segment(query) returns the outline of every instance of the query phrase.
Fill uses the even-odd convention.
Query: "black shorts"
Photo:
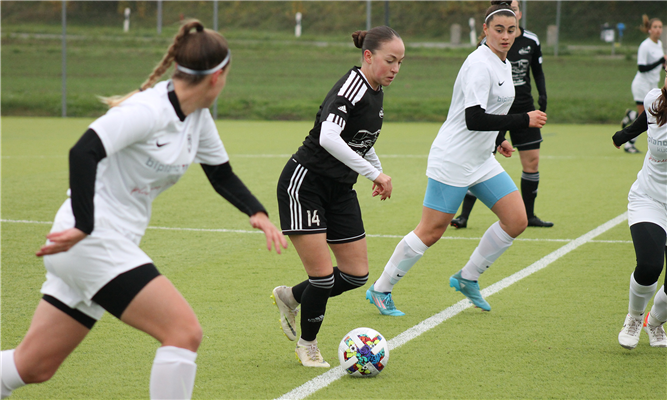
[[[540,128],[524,128],[520,129],[510,130],[510,136],[512,144],[518,151],[540,149],[540,144],[543,140]],[[519,113],[525,113],[536,110],[533,105],[516,108],[511,108],[509,112],[510,114]]]
[[[327,177],[311,172],[292,157],[284,168],[279,179],[277,191],[281,228],[284,235],[326,233],[327,243],[347,243],[362,239],[365,235],[361,212],[356,193],[351,184],[344,184]]]

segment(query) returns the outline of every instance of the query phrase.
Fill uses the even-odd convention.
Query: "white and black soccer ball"
[[[389,350],[388,343],[384,336],[378,332],[370,328],[363,327],[354,329],[344,336],[339,346],[339,360],[341,365],[347,373],[353,376],[366,377],[374,376],[380,373],[386,366],[389,356]]]
[[[628,109],[623,119],[622,120],[622,129],[623,129],[630,125],[636,120],[637,116],[638,116],[637,111],[629,109]]]

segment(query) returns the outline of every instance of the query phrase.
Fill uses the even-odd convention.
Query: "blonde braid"
[[[107,97],[98,96],[98,99],[109,106],[109,108],[115,107],[133,95],[139,92],[152,87],[165,73],[171,66],[174,61],[177,52],[182,41],[189,33],[192,28],[195,28],[199,31],[203,30],[203,26],[199,20],[189,20],[183,24],[175,36],[173,41],[162,59],[154,69],[149,76],[141,85],[139,89],[122,96],[119,95]]]

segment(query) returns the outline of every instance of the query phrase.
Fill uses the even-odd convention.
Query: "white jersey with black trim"
[[[509,61],[502,61],[487,45],[482,45],[469,55],[463,64],[455,81],[451,103],[446,120],[441,127],[429,153],[426,175],[430,178],[442,183],[458,187],[467,187],[500,166],[492,153],[495,148],[495,141],[498,131],[472,131],[467,128],[464,109],[479,105],[487,114],[506,115],[511,107],[515,94],[512,76],[512,67]]]
[[[636,182],[633,185],[631,190],[635,191],[638,190],[657,201],[667,205],[667,124],[662,126],[658,126],[656,119],[650,112],[654,104],[661,94],[661,89],[656,88],[650,91],[646,96],[644,102],[648,124],[647,137],[648,146],[645,157],[642,169],[638,173]]]
[[[192,163],[218,165],[230,161],[208,109],[199,109],[181,120],[168,96],[172,81],[163,81],[152,88],[136,94],[110,110],[89,126],[100,138],[107,155],[98,165],[95,186],[95,226],[105,226],[116,230],[137,240],[144,234],[150,220],[152,200],[159,194],[176,183]]]
[[[663,44],[660,40],[656,43],[649,38],[647,38],[639,46],[637,57],[637,65],[650,65],[664,58]],[[654,88],[658,87],[660,79],[660,74],[661,68],[657,67],[649,71],[645,72],[641,72],[637,71],[633,83],[639,84],[643,83],[646,85],[650,85],[649,87]]]

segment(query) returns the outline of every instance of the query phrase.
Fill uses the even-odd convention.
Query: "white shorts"
[[[628,195],[628,222],[629,226],[642,222],[649,222],[661,226],[667,233],[667,204],[659,202],[638,190],[634,184]]]
[[[636,76],[632,82],[631,88],[633,96],[635,102],[639,104],[643,104],[645,98],[649,91],[657,87],[657,86],[650,82],[648,82],[640,77]]]
[[[104,309],[93,301],[92,297],[104,286],[119,275],[139,266],[154,262],[138,246],[138,238],[123,234],[104,226],[96,226],[94,232],[75,245],[69,251],[43,257],[47,271],[46,282],[42,285],[41,292],[57,299],[72,308],[76,309],[97,320],[103,315]],[[74,219],[71,213],[71,206],[69,198],[63,205],[58,212],[51,232],[61,231],[74,226]]]

